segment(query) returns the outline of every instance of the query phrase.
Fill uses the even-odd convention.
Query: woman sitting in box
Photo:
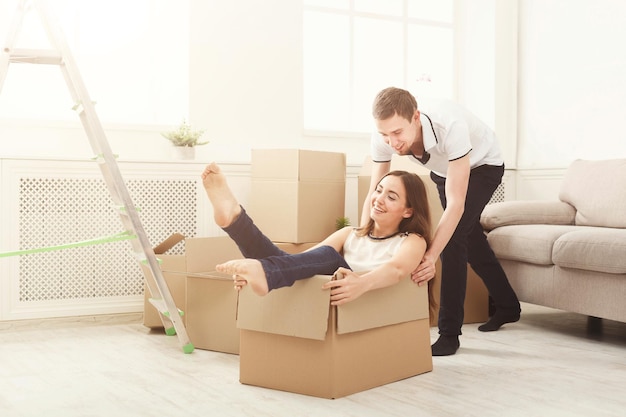
[[[240,290],[245,285],[250,285],[255,294],[264,295],[274,289],[291,285],[297,280],[317,275],[335,275],[340,278],[324,284],[323,289],[331,290],[331,304],[340,305],[353,300],[368,291],[393,285],[411,274],[419,264],[426,250],[431,235],[430,216],[425,186],[416,174],[403,171],[391,171],[381,179],[371,197],[370,222],[365,228],[345,227],[335,232],[315,246],[300,254],[288,254],[277,247],[257,228],[233,195],[218,165],[210,163],[202,173],[203,184],[214,209],[214,221],[233,239],[246,259],[233,260],[216,266],[216,271],[232,274],[236,289]]]

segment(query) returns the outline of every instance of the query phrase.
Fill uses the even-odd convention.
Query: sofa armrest
[[[501,226],[512,225],[535,224],[569,225],[574,224],[576,211],[574,207],[564,202],[560,201],[530,200],[520,200],[516,201],[509,201],[494,203],[486,206],[481,216],[480,220],[481,224],[487,232]]]

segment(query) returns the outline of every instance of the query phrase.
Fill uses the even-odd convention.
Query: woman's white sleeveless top
[[[388,238],[378,239],[372,238],[368,236],[358,236],[354,229],[347,238],[343,247],[343,257],[354,272],[366,272],[374,269],[384,263],[390,260],[407,236],[407,233],[399,233]]]

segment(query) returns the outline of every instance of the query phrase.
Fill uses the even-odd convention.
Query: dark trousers
[[[266,275],[269,290],[292,285],[297,280],[307,278],[317,274],[332,275],[340,267],[350,268],[343,257],[333,248],[329,246],[323,246],[298,254],[289,254],[279,248],[267,237],[257,227],[242,206],[242,211],[238,218],[230,225],[222,229],[235,241],[244,258],[250,258],[259,260]]]
[[[501,181],[504,171],[504,166],[482,165],[471,170],[464,212],[456,229],[441,255],[442,274],[440,307],[438,323],[440,335],[460,335],[464,316],[464,304],[467,280],[467,264],[469,264],[483,281],[493,301],[496,311],[520,313],[520,306],[517,296],[508,281],[506,275],[488,243],[480,222],[480,215]],[[442,206],[446,209],[445,183],[446,179],[431,172],[431,179],[436,183]]]

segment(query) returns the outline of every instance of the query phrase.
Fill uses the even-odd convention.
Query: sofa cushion
[[[556,265],[563,267],[617,274],[626,274],[626,229],[618,229],[594,227],[580,227],[579,229],[563,235],[555,241],[553,253],[553,260]]]
[[[494,203],[487,205],[482,212],[480,220],[484,229],[488,231],[498,227],[509,225],[536,224],[573,225],[576,212],[574,208],[570,204],[560,201],[528,200],[515,200]]]
[[[570,204],[575,207],[577,211],[575,220],[577,225],[626,228],[626,177],[626,159],[596,160],[576,160],[567,169],[559,195],[560,200]]]
[[[554,242],[566,233],[576,230],[577,226],[567,225],[511,225],[496,228],[487,235],[488,241],[491,247],[498,258],[525,262],[542,265],[553,265],[552,255]]]

